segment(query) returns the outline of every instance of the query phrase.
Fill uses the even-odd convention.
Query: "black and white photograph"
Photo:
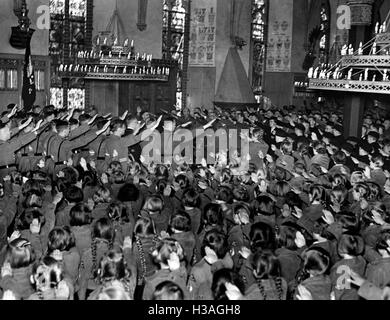
[[[0,301],[42,300],[67,301],[87,306],[88,301],[127,300],[128,315],[143,319],[224,317],[238,319],[260,316],[270,300],[281,300],[298,309],[283,308],[290,313],[303,311],[304,301],[329,301],[330,306],[342,301],[390,300],[390,0],[0,0]],[[273,303],[271,312],[284,311]]]

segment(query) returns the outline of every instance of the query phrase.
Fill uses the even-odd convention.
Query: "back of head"
[[[305,271],[313,276],[317,276],[322,275],[326,273],[330,265],[330,257],[328,252],[323,249],[319,247],[312,247],[303,253],[303,257],[304,263],[303,267]]]
[[[178,285],[173,282],[169,281],[164,281],[157,285],[152,297],[152,300],[184,300],[184,294],[182,290]]]
[[[255,253],[252,258],[252,265],[256,279],[271,279],[276,277],[280,277],[280,265],[278,260],[271,250],[264,250]]]
[[[208,247],[214,251],[219,259],[223,259],[225,257],[229,250],[227,240],[224,234],[223,233],[216,230],[209,230],[205,235],[201,249],[202,256],[205,256],[205,248]]]
[[[263,222],[257,222],[251,226],[250,234],[249,235],[251,242],[251,246],[252,252],[256,252],[258,250],[272,249],[275,247],[276,243],[275,233],[273,228],[268,224]]]
[[[7,247],[5,262],[9,263],[12,269],[24,268],[32,264],[35,260],[35,254],[31,244],[28,240],[22,238],[18,238],[9,243]]]
[[[136,222],[134,228],[134,235],[137,237],[147,237],[154,236],[155,234],[155,227],[152,219],[146,218],[139,218]]]

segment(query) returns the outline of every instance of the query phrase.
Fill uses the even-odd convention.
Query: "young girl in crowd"
[[[85,300],[90,293],[97,288],[97,272],[100,259],[110,250],[113,249],[114,240],[115,234],[113,226],[108,218],[103,218],[95,222],[92,233],[92,240],[91,247],[85,251],[81,258],[80,269],[79,267],[78,290],[78,296],[80,300]]]
[[[115,287],[123,289],[124,293],[128,298],[129,300],[133,300],[136,283],[136,278],[127,267],[125,259],[121,249],[117,249],[110,250],[101,260],[100,265],[98,271],[98,287],[89,295],[88,300],[97,300],[104,290],[109,289],[107,288]]]
[[[303,299],[320,300],[353,300],[385,296],[390,279],[389,254],[390,167],[389,118],[379,110],[366,111],[363,134],[359,137],[345,137],[341,136],[343,116],[339,111],[323,112],[308,108],[303,112],[294,107],[258,109],[249,107],[246,111],[196,108],[193,115],[172,114],[164,118],[170,123],[177,122],[171,129],[182,126],[197,131],[198,127],[239,131],[240,142],[247,141],[250,148],[248,152],[230,142],[225,151],[221,145],[202,159],[193,163],[181,155],[159,162],[135,151],[143,137],[156,134],[160,129],[158,115],[139,112],[138,117],[124,115],[123,120],[98,114],[92,119],[77,110],[55,114],[53,106],[33,109],[28,130],[8,138],[8,131],[16,132],[26,114],[6,112],[0,124],[1,152],[8,159],[0,171],[0,231],[1,297],[21,299],[109,300],[154,299],[180,300],[187,299],[212,300],[242,299],[265,300]],[[54,172],[44,161],[33,161],[30,171],[28,161],[20,158],[30,146],[21,144],[27,139],[45,159],[61,157],[62,152],[48,155],[54,137],[67,131],[56,132],[56,127],[70,128],[69,138],[60,148],[67,146],[66,159],[59,159]],[[84,146],[82,152],[75,155],[72,146],[93,136],[96,140]],[[194,155],[200,150],[194,138]],[[127,134],[124,123],[132,124]],[[45,120],[45,126],[40,128],[41,120]],[[33,112],[43,109],[41,115]]]

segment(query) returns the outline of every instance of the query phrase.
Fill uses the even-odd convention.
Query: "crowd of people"
[[[310,110],[300,111],[292,107],[266,109],[254,107],[232,110],[198,108],[179,112],[164,112],[160,115],[138,109],[136,114],[125,113],[120,117],[99,114],[95,107],[85,110],[35,106],[27,112],[10,104],[2,115],[0,126],[0,299],[9,300],[326,300],[389,299],[390,290],[390,117],[369,110],[365,113],[361,137],[344,137],[342,114]],[[249,155],[236,150],[216,150],[214,162],[188,163],[184,159],[164,162],[146,161],[141,149],[157,131],[166,130],[221,128],[249,129],[239,137],[249,143]],[[244,159],[250,163],[246,169],[240,166]]]

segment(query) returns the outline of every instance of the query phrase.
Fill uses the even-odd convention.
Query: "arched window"
[[[327,0],[322,1],[322,2],[320,14],[320,25],[321,35],[319,45],[319,62],[320,64],[324,63],[328,63],[329,58],[330,44],[330,8],[329,1]]]
[[[185,103],[186,92],[185,85],[183,82],[183,77],[186,73],[188,61],[188,50],[187,54],[185,49],[189,36],[189,26],[186,24],[189,22],[188,15],[189,15],[188,4],[189,0],[163,0],[163,46],[162,50],[164,59],[173,59],[178,61],[179,67],[177,75],[177,87],[176,102],[179,108]]]
[[[85,35],[86,31],[87,2],[92,0],[50,0],[50,9],[51,23],[49,39],[49,52],[51,59],[51,103],[59,108],[63,107],[68,107],[76,105],[83,109],[85,102],[85,91],[83,82],[66,79],[65,80],[58,76],[57,72],[59,64],[72,64],[76,56],[77,52],[86,49]]]
[[[252,87],[255,95],[260,95],[262,91],[263,85],[264,62],[265,58],[266,49],[266,45],[265,41],[266,37],[266,28],[267,0],[253,0],[252,5],[252,25],[251,38],[252,64]]]

